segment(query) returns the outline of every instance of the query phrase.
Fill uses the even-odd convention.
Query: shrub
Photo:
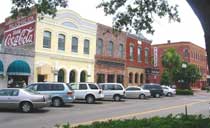
[[[177,95],[193,95],[194,94],[192,90],[186,89],[177,89],[176,92]]]
[[[80,125],[73,128],[210,128],[210,118],[206,118],[201,115],[191,115],[185,116],[184,114],[180,114],[175,116],[170,115],[166,117],[156,117],[140,119],[135,119],[117,120],[111,120],[104,122],[95,122],[89,125]]]

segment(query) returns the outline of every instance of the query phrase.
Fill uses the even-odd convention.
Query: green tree
[[[178,67],[176,71],[175,73],[174,71],[174,80],[179,83],[180,83],[181,87],[181,88],[186,89],[190,89],[191,85],[197,81],[197,80],[201,79],[201,75],[199,69],[193,64],[188,64],[187,62],[183,62],[178,66]],[[187,66],[184,69],[182,66],[183,63]]]
[[[172,48],[168,48],[170,49],[167,49],[164,53],[162,57],[162,64],[165,70],[167,70],[169,75],[169,80],[170,84],[174,84],[175,82],[175,78],[174,80],[175,75],[174,75],[177,69],[181,62],[180,55],[176,53],[176,50]]]
[[[32,8],[33,7],[35,7],[37,10],[37,12],[43,15],[46,14],[50,15],[54,17],[56,14],[58,6],[59,7],[63,7],[63,8],[67,7],[68,3],[68,0],[12,0],[12,3],[13,5],[11,9],[12,17],[23,16],[28,15]]]
[[[163,85],[170,85],[170,81],[169,74],[168,70],[165,69],[162,74],[161,77],[160,84]]]

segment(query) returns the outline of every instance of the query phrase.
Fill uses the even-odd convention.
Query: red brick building
[[[131,34],[128,34],[127,38],[126,47],[126,71],[125,84],[128,85],[132,86],[133,85],[141,85],[146,82],[146,83],[150,82],[154,82],[153,78],[153,74],[151,72],[147,72],[147,70],[153,70],[153,66],[151,64],[151,55],[152,55],[151,51],[152,49],[151,44],[152,42],[148,40],[144,37],[141,35],[139,36]]]
[[[97,41],[96,45],[95,66],[95,82],[99,83],[104,82],[114,82],[123,83],[124,85],[125,69],[125,51],[126,33],[124,32],[119,33],[117,32],[113,32],[113,30],[112,28],[101,24],[97,24]]]
[[[193,86],[200,87],[205,84],[207,76],[207,64],[206,51],[205,49],[194,44],[190,42],[175,42],[173,43],[169,41],[168,43],[162,44],[153,45],[153,51],[154,61],[154,65],[155,65],[159,68],[161,73],[163,72],[163,68],[161,62],[161,58],[165,50],[169,48],[173,48],[176,49],[177,53],[180,55],[182,60],[188,62],[188,63],[196,65],[199,69],[202,75],[202,79],[196,82]],[[157,54],[155,55],[155,52]],[[159,80],[160,82],[160,79]]]

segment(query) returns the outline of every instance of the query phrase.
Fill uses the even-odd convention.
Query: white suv
[[[97,84],[93,83],[89,83],[83,82],[85,83],[80,82],[82,83],[71,83],[70,85],[74,91],[74,95],[76,100],[87,100],[85,101],[89,104],[91,104],[95,102],[95,100],[100,100],[104,98],[104,96],[103,91],[99,88]]]
[[[119,83],[100,83],[99,86],[103,91],[104,95],[104,99],[113,99],[115,101],[119,101],[123,98],[125,97],[125,89],[123,85]]]

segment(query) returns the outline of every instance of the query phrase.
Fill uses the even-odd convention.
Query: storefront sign
[[[156,47],[154,47],[154,67],[157,67],[158,65],[158,48]]]
[[[14,47],[29,44],[34,42],[35,28],[36,15],[32,15],[27,17],[26,17],[18,20],[9,24],[6,24],[4,34],[4,42],[6,47]]]
[[[155,68],[146,68],[146,74],[155,74],[153,75],[158,74],[160,73],[159,69]]]

